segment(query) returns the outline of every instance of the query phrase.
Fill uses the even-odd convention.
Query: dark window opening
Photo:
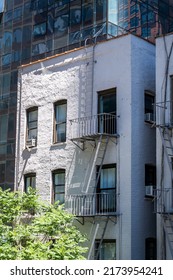
[[[99,92],[98,95],[98,131],[99,133],[114,134],[116,133],[116,88],[108,90]]]
[[[32,108],[31,108],[27,110],[27,135],[26,140],[29,141],[33,139],[35,139],[35,142],[37,138],[37,134],[38,118],[38,108],[34,108],[36,107]]]
[[[145,121],[148,122],[154,122],[155,120],[155,109],[154,111],[155,98],[154,94],[153,94],[149,92],[145,92],[145,103],[144,107]]]
[[[145,260],[156,260],[156,238],[146,238],[145,243]]]
[[[99,176],[99,178],[97,186],[97,209],[98,213],[116,212],[116,165],[112,164],[114,165],[103,165],[101,169],[101,171],[99,165],[97,168],[97,176]]]
[[[28,191],[29,186],[30,187],[32,188],[36,188],[36,174],[34,173],[28,173],[30,174],[26,174],[24,177],[24,190],[27,194]]]
[[[156,166],[151,165],[147,164],[145,166],[145,182],[146,196],[154,196],[154,191],[156,187]]]
[[[58,200],[60,204],[63,204],[65,201],[65,169],[60,169],[53,171],[53,203],[57,202]]]
[[[54,143],[61,142],[65,142],[66,140],[66,126],[67,108],[67,101],[65,100],[63,100],[56,103],[55,102],[54,111]]]

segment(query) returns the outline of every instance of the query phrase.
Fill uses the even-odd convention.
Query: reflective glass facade
[[[155,36],[163,32],[172,31],[172,9],[168,0],[156,1],[145,0],[141,1],[125,0],[1,0],[0,3],[0,185],[4,188],[13,187],[15,155],[16,111],[17,91],[17,67],[21,65],[71,49],[96,41],[110,38],[130,31],[149,40],[154,41]]]

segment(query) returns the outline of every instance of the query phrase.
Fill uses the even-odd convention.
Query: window
[[[34,37],[38,37],[46,34],[46,31],[47,27],[46,22],[44,22],[39,24],[38,24],[34,26],[33,31],[33,35]]]
[[[154,190],[156,186],[156,167],[154,165],[146,164],[145,167],[145,184],[146,192],[146,196],[153,196],[154,194]]]
[[[97,209],[98,213],[105,213],[116,212],[116,166],[114,165],[103,165],[100,172],[100,176],[98,181],[97,192]],[[98,173],[100,168],[100,167],[98,167],[97,170]]]
[[[37,139],[37,133],[38,117],[38,108],[30,108],[27,112],[27,140],[33,139]]]
[[[100,133],[115,134],[116,132],[116,89],[109,89],[111,90],[102,91],[98,93],[98,132]]]
[[[55,103],[54,110],[54,143],[61,142],[65,142],[66,140],[66,125],[67,107],[67,102],[66,100],[62,100],[62,101]]]
[[[8,115],[0,115],[0,145],[1,143],[5,143],[7,142],[7,138],[8,122]]]
[[[0,185],[2,188],[5,182],[5,161],[0,161]]]
[[[115,260],[116,258],[116,241],[114,240],[103,240],[102,244],[100,246],[100,240],[96,240],[95,245],[95,259],[98,260]]]
[[[4,12],[5,1],[3,0],[1,0],[0,3],[0,13]]]
[[[29,173],[31,174],[26,174],[24,177],[24,191],[27,192],[28,192],[28,189],[29,187],[36,188],[36,174],[34,173]]]
[[[145,243],[145,260],[156,260],[156,238],[146,238]]]
[[[148,122],[153,122],[155,119],[154,109],[155,97],[153,93],[146,91],[145,94],[145,106],[144,110],[145,116],[145,121]]]
[[[65,169],[58,169],[53,172],[53,202],[55,202],[59,201],[60,204],[63,204],[65,200]]]

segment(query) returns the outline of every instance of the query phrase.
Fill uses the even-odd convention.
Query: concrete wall
[[[23,190],[24,183],[23,175],[30,172],[36,172],[36,182],[37,188],[43,199],[51,201],[52,184],[51,173],[54,169],[66,168],[66,194],[75,193],[81,193],[86,170],[91,167],[95,150],[90,143],[86,143],[85,150],[81,150],[70,141],[71,133],[71,126],[69,120],[67,124],[67,142],[54,145],[52,139],[53,131],[53,103],[59,100],[67,98],[67,120],[97,113],[97,92],[116,87],[117,97],[117,129],[119,137],[109,141],[104,164],[116,163],[117,171],[118,216],[116,222],[109,221],[104,239],[116,239],[117,247],[117,259],[145,259],[145,237],[155,237],[154,217],[152,201],[145,201],[145,163],[155,163],[154,149],[155,137],[155,131],[144,122],[144,90],[154,91],[154,65],[154,46],[132,35],[128,35],[104,42],[91,47],[81,49],[21,68],[21,101],[19,92],[18,99],[21,104],[21,111],[18,103],[18,131],[20,135],[19,149],[19,164],[16,168],[17,178],[19,189]],[[29,152],[25,147],[26,115],[26,109],[33,106],[38,106],[38,145]],[[92,240],[94,227],[92,218],[85,220],[84,226],[78,224],[82,231],[88,234],[90,244]],[[96,238],[101,238],[101,230],[104,226],[105,218],[96,217],[95,223],[99,223],[100,227]],[[93,191],[92,183],[88,192]]]

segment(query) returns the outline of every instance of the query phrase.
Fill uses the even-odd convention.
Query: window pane
[[[109,93],[101,94],[99,96],[99,113],[111,113],[116,112],[116,96],[115,92],[113,93],[111,93],[107,92]]]
[[[6,142],[7,140],[7,136],[8,120],[8,116],[6,115],[1,115],[0,118],[0,143],[2,142]]]
[[[59,104],[55,104],[55,121],[54,126],[55,130],[54,131],[54,142],[65,142],[66,140],[66,125],[67,107],[67,103],[63,102],[62,104],[62,102]]]
[[[63,173],[55,174],[55,185],[60,185],[65,183],[65,178],[64,174],[65,176],[64,171]]]
[[[0,182],[1,184],[4,183],[5,179],[5,163],[4,162],[0,162]]]
[[[101,170],[100,185],[100,189],[114,188],[116,187],[115,168],[113,167],[114,168],[109,168],[103,169]]]
[[[65,122],[66,120],[66,114],[67,108],[67,104],[60,104],[62,105],[57,105],[56,108],[56,119],[57,123],[61,122]]]
[[[100,259],[103,260],[112,260],[116,259],[115,254],[115,243],[105,243],[103,242],[101,246]]]
[[[57,128],[57,137],[58,141],[62,142],[66,141],[66,124],[60,124],[62,125],[58,125]]]
[[[25,191],[27,192],[29,187],[36,188],[36,175],[34,174],[27,174],[29,175],[25,175]]]
[[[28,133],[28,139],[33,139],[37,138],[37,129],[31,129],[33,130],[29,130]]]
[[[29,111],[27,114],[27,124],[28,132],[27,139],[32,139],[32,138],[36,139],[37,137],[37,124],[38,114],[38,110],[36,109],[37,110]]]
[[[0,3],[0,12],[1,14],[4,10],[5,0],[1,0]]]
[[[55,194],[55,202],[58,201],[61,203],[59,204],[63,204],[65,200],[64,198],[64,194]]]
[[[100,248],[99,248],[100,242],[100,240],[97,240],[95,244],[95,259],[106,260],[115,260],[116,258],[116,242],[114,241],[107,241],[103,240],[103,241]],[[99,249],[99,252],[98,250]]]
[[[38,36],[46,34],[46,22],[39,24],[34,26],[33,32],[33,36],[37,37]]]
[[[29,112],[28,117],[29,121],[32,121],[37,120],[37,110]]]
[[[57,170],[57,173],[54,173],[53,176],[53,180],[54,196],[54,202],[59,201],[60,201],[61,204],[64,203],[65,191],[65,170]]]

